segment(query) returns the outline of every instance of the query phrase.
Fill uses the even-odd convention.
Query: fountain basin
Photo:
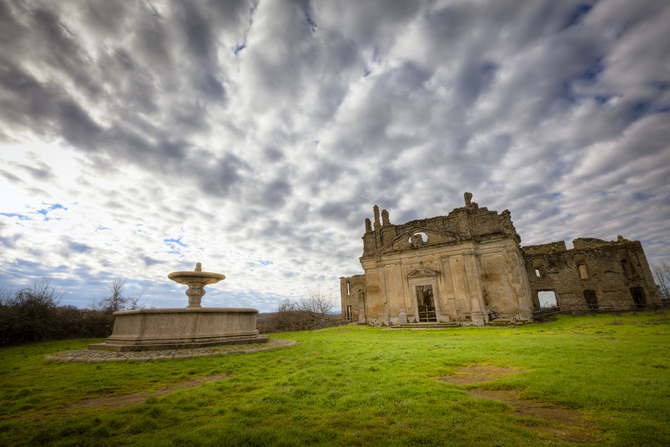
[[[216,273],[193,271],[183,271],[181,272],[175,272],[168,274],[168,278],[178,283],[187,285],[196,284],[203,285],[213,284],[225,279],[225,275]]]
[[[268,342],[269,336],[259,334],[256,325],[258,310],[249,308],[169,308],[167,309],[143,309],[114,312],[115,321],[112,335],[103,343],[89,345],[89,349],[105,349],[117,351],[194,348],[214,345]]]

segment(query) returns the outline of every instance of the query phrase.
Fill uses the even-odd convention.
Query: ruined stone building
[[[554,292],[558,307],[563,310],[580,310],[586,308],[593,310],[622,310],[656,304],[660,305],[660,298],[640,242],[627,240],[618,235],[617,241],[609,242],[593,238],[580,238],[573,240],[573,249],[567,250],[564,241],[524,247],[527,274],[533,294],[535,309],[539,309],[538,292],[547,291]]]
[[[616,242],[608,242],[595,239],[575,239],[573,249],[567,250],[564,242],[522,247],[508,210],[498,214],[471,201],[473,195],[465,192],[465,206],[454,210],[446,216],[413,221],[398,225],[391,224],[387,210],[374,209],[374,225],[366,218],[361,263],[365,274],[340,278],[342,314],[344,318],[363,323],[382,325],[428,322],[459,322],[463,324],[483,325],[493,322],[528,322],[532,320],[532,312],[540,308],[537,292],[554,292],[560,309],[624,309],[656,303],[660,305],[660,299],[640,243],[619,238]]]

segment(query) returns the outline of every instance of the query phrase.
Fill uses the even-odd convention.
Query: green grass
[[[522,389],[522,396],[581,410],[599,428],[597,445],[638,446],[670,446],[670,326],[664,315],[641,313],[634,316],[561,317],[557,322],[519,327],[450,329],[435,331],[384,331],[368,327],[348,326],[310,332],[275,334],[271,337],[297,340],[301,345],[246,355],[227,355],[181,360],[97,364],[48,362],[41,360],[45,355],[84,347],[93,340],[60,341],[0,349],[0,445],[174,445],[178,446],[357,445],[408,445],[503,446],[571,445],[528,427],[548,424],[513,416],[509,406],[468,396],[462,388],[436,379],[454,373],[455,367],[476,363],[522,368],[528,371],[476,386],[494,389]],[[103,395],[148,392],[176,382],[216,374],[229,374],[231,378],[148,399],[144,404],[115,409],[64,409],[71,403]],[[606,324],[618,320],[625,324]]]

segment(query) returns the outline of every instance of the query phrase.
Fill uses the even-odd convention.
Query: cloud
[[[157,306],[181,306],[183,289],[165,279],[168,272],[193,268],[196,261],[228,278],[209,289],[205,300],[271,310],[282,297],[295,298],[318,286],[337,295],[339,276],[360,273],[361,235],[374,203],[389,211],[392,223],[446,214],[462,204],[463,191],[472,191],[478,204],[500,212],[508,208],[525,245],[588,235],[612,240],[617,234],[642,241],[650,261],[669,258],[668,114],[670,110],[670,69],[664,61],[670,49],[670,6],[654,1],[454,1],[218,2],[202,0],[188,3],[91,1],[84,4],[0,1],[0,187],[4,191],[0,222],[6,285],[19,286],[39,274],[71,288],[68,300],[79,305],[90,300],[90,289],[101,295],[109,278],[128,277],[130,285],[151,284]]]

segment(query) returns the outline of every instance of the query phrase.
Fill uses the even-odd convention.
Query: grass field
[[[555,322],[514,327],[391,331],[353,325],[310,332],[272,334],[273,338],[298,340],[297,346],[250,354],[224,355],[191,359],[96,364],[48,362],[41,360],[45,355],[84,347],[93,340],[60,341],[0,349],[0,445],[231,445],[422,445],[497,446],[574,445],[568,439],[582,438],[582,445],[670,446],[670,326],[664,314],[640,313],[625,316],[561,317]],[[521,400],[542,402],[544,407],[577,411],[585,423],[569,430],[560,422],[521,414],[509,405],[469,395],[473,389],[519,390]],[[519,369],[525,371],[480,384],[457,385],[444,381],[465,366],[475,364]],[[129,393],[148,393],[180,383],[188,386],[134,405],[115,407],[78,406],[100,396],[115,396],[121,404]],[[218,380],[194,385],[210,376],[218,376]],[[572,437],[559,434],[571,431]]]

